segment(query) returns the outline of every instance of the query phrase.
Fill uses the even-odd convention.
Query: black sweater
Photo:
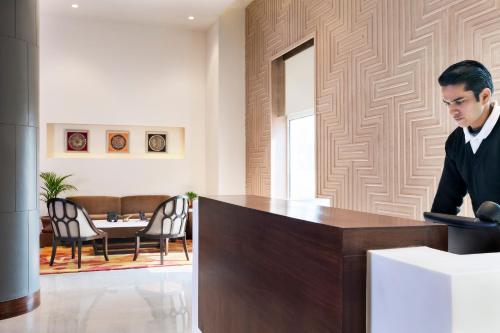
[[[493,201],[500,204],[500,119],[499,119],[488,136],[483,140],[475,154],[473,153],[470,143],[465,144],[465,136],[461,127],[456,128],[447,139],[445,147],[446,153],[443,172],[432,208],[432,212],[452,214],[456,215],[463,202],[463,198],[468,191],[470,195],[475,213],[483,201]]]

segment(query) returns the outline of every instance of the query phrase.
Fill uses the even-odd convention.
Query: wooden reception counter
[[[198,326],[203,333],[244,332],[272,333],[287,332],[338,332],[357,333],[366,332],[366,254],[368,249],[382,249],[423,245],[447,251],[447,227],[408,219],[316,206],[310,204],[252,196],[221,196],[199,199],[199,211]]]

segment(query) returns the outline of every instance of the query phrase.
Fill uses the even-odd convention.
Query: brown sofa
[[[130,216],[130,218],[138,218],[140,210],[145,213],[146,217],[150,218],[160,203],[170,198],[168,195],[139,195],[135,196],[126,196],[122,197],[106,196],[77,196],[67,197],[67,199],[85,208],[89,215],[94,220],[106,220],[108,212],[115,212],[122,216]]]
[[[111,196],[79,196],[67,197],[67,199],[72,201],[85,208],[89,215],[94,220],[106,220],[108,212],[116,212],[121,216],[130,216],[130,218],[135,219],[139,217],[139,211],[143,211],[149,219],[158,205],[172,196],[165,195],[138,195],[136,196],[115,197]],[[50,246],[52,242],[52,229],[49,216],[45,216],[41,218],[43,227],[40,237],[40,247]],[[192,216],[190,211],[186,228],[187,239],[192,239]]]

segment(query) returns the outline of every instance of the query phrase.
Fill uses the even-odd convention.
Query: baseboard
[[[3,302],[0,302],[0,320],[1,320],[21,315],[29,312],[37,308],[40,304],[40,290],[24,297]]]

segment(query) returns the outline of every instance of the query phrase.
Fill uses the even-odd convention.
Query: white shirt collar
[[[495,105],[491,113],[482,128],[478,134],[474,136],[469,132],[468,128],[463,128],[465,140],[466,144],[470,142],[473,153],[476,153],[482,141],[487,138],[493,129],[498,120],[500,116],[500,106]]]

